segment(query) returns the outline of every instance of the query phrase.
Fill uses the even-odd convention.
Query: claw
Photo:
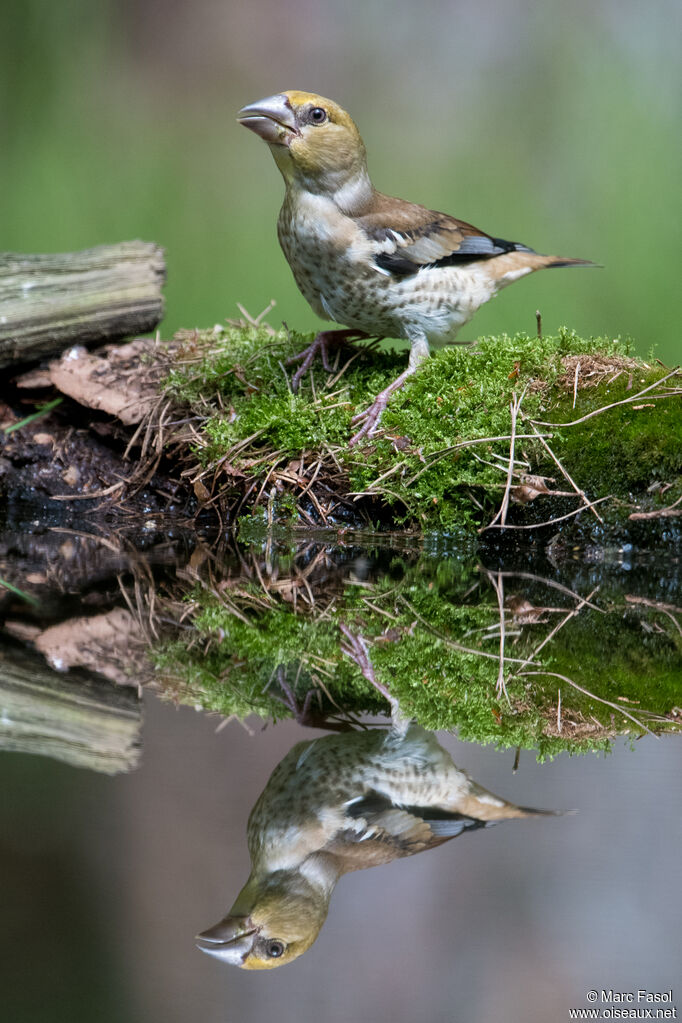
[[[352,418],[351,422],[352,426],[362,422],[361,428],[354,434],[349,443],[350,448],[354,446],[364,437],[371,438],[375,434],[382,415],[387,406],[391,396],[404,385],[405,381],[415,372],[416,367],[409,367],[382,391],[377,396],[374,402],[366,409]]]
[[[323,367],[328,374],[334,371],[329,358],[329,351],[330,347],[341,345],[357,340],[369,339],[370,335],[360,331],[346,329],[344,330],[329,330],[318,333],[312,343],[304,350],[286,360],[286,364],[290,365],[298,362],[302,363],[294,374],[291,383],[292,392],[296,393],[302,378],[309,369],[318,353],[321,357]]]
[[[277,680],[282,695],[272,694],[287,707],[298,724],[308,727],[337,732],[341,732],[354,730],[353,726],[350,721],[332,719],[323,712],[319,690],[311,688],[305,695],[302,705],[298,702],[293,689],[286,680],[284,668],[280,667],[277,671]],[[318,710],[312,706],[313,699],[317,700]]]

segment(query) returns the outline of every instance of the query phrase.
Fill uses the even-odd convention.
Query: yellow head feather
[[[285,964],[297,958],[311,946],[317,937],[327,915],[329,900],[328,895],[314,888],[300,875],[295,872],[282,872],[261,880],[252,876],[240,893],[230,913],[247,914],[250,924],[258,931],[251,950],[246,956],[242,964],[242,969],[255,970],[271,969]],[[282,952],[275,957],[270,954],[272,941],[282,945]]]
[[[287,183],[297,182],[315,192],[332,194],[358,174],[366,171],[366,153],[362,139],[354,122],[348,113],[333,101],[313,93],[292,90],[284,93],[295,115],[298,132],[289,142],[288,146],[272,146],[273,155]],[[311,111],[323,110],[326,116],[322,123],[316,124],[310,119]]]

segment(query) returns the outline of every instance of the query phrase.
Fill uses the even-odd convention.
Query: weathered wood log
[[[76,766],[111,774],[133,770],[139,762],[142,707],[135,690],[112,685],[81,669],[65,673],[58,672],[48,666],[44,659],[28,649],[4,642],[0,649],[0,749],[50,756]]]
[[[163,251],[157,244],[138,241],[109,244],[74,253],[31,255],[0,253],[0,367],[31,362],[59,352],[66,346],[76,344],[86,345],[111,341],[152,330],[162,319],[164,308],[162,289],[166,274]]]

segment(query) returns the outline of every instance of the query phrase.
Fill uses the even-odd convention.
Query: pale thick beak
[[[288,98],[283,94],[277,94],[240,109],[237,118],[238,122],[256,133],[267,142],[272,144],[289,145],[292,139],[300,134],[296,122],[295,115]]]
[[[257,931],[249,917],[227,916],[217,924],[196,936],[196,944],[199,949],[206,953],[232,965],[243,966],[246,957],[252,950]]]

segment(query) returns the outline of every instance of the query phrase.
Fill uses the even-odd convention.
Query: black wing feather
[[[379,793],[373,792],[347,807],[348,815],[354,819],[363,818],[369,822],[377,816],[390,810],[399,810],[426,823],[434,836],[442,839],[455,837],[465,831],[474,830],[495,823],[494,821],[485,821],[462,814],[431,807],[412,805],[398,805]]]

